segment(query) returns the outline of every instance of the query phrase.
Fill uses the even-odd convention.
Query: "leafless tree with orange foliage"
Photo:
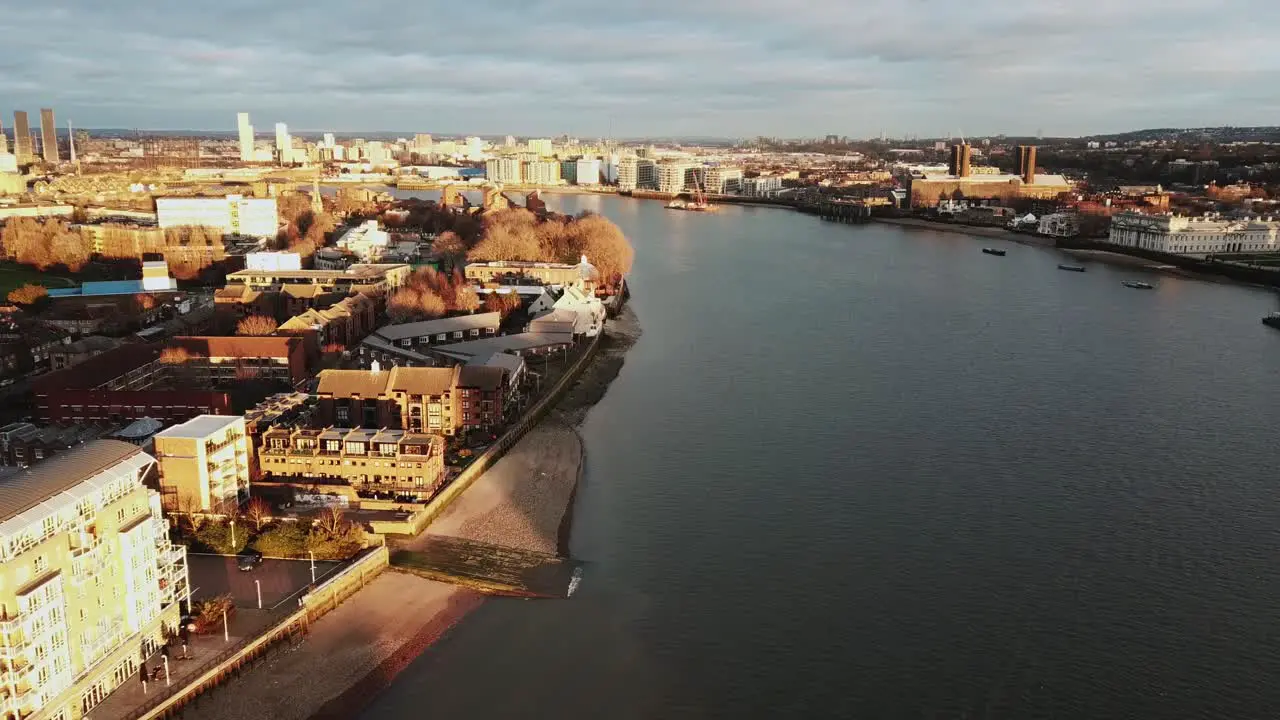
[[[468,254],[469,259],[476,260],[538,261],[543,258],[537,234],[537,217],[528,211],[521,208],[512,208],[486,214],[483,222],[484,228],[483,235],[476,245]]]
[[[271,521],[271,515],[272,509],[269,503],[261,497],[253,497],[247,504],[243,513],[243,517],[254,526],[255,531],[261,532],[266,525]]]
[[[402,287],[392,294],[387,303],[387,315],[395,322],[404,322],[418,319],[421,303],[421,293],[418,289],[411,287]]]
[[[446,231],[439,234],[432,242],[431,251],[453,266],[466,256],[467,250],[465,243],[459,235],[452,231]]]
[[[518,296],[514,293],[491,293],[485,296],[483,307],[486,312],[499,312],[503,320],[522,305]]]
[[[268,336],[275,332],[278,327],[277,321],[273,318],[263,315],[249,315],[237,323],[236,332],[237,335],[246,336]]]

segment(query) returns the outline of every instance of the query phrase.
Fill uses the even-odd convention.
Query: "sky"
[[[1157,127],[1280,124],[1280,3],[1275,0],[772,0],[594,0],[407,2],[388,0],[312,0],[302,3],[220,0],[155,1],[44,0],[10,5],[0,17],[0,119],[9,128],[13,110],[54,107],[60,125],[93,128],[234,130],[236,111],[248,111],[260,133],[282,121],[295,131],[390,131],[499,135],[805,137],[826,135],[951,137],[1000,134],[1070,136]]]

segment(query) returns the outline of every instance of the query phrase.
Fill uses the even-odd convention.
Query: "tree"
[[[454,309],[471,313],[480,307],[480,299],[475,289],[469,286],[459,287],[455,292]]]
[[[44,300],[48,297],[48,291],[44,286],[35,284],[28,283],[9,292],[7,298],[10,303],[27,306],[32,306]]]
[[[328,506],[318,514],[314,521],[314,529],[331,536],[339,535],[344,531],[347,524],[344,513],[341,508],[334,506]]]
[[[519,297],[514,293],[498,293],[494,292],[487,295],[484,301],[483,306],[486,312],[499,312],[503,319],[507,318],[510,314],[519,308],[521,304]]]
[[[158,358],[162,364],[183,364],[195,358],[188,350],[182,347],[175,346],[163,349]]]
[[[450,266],[456,265],[458,261],[466,256],[467,248],[461,237],[453,231],[445,231],[438,235],[432,242],[432,250],[435,254],[448,262]]]
[[[246,506],[244,512],[244,516],[247,521],[253,525],[256,532],[262,532],[263,528],[270,522],[272,509],[270,505],[262,497],[252,497]]]
[[[263,315],[249,315],[240,321],[237,325],[236,334],[244,336],[264,336],[271,335],[278,327],[278,323],[273,318]]]
[[[440,295],[433,291],[428,289],[421,292],[419,302],[422,316],[428,319],[432,319],[444,317],[447,313],[449,308],[446,302]]]
[[[134,295],[134,302],[136,307],[141,311],[147,311],[155,308],[157,304],[155,296],[144,293],[138,293]]]
[[[390,298],[387,305],[387,314],[394,322],[404,322],[417,319],[421,306],[420,291],[412,287],[403,287],[396,291]]]
[[[482,260],[529,261],[541,260],[542,254],[537,234],[537,217],[528,211],[520,208],[512,208],[486,214],[484,222],[484,232],[480,240],[468,254],[469,259]]]

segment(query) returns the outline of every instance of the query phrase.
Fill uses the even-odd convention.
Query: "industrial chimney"
[[[1018,173],[1021,177],[1024,184],[1034,184],[1036,168],[1036,146],[1023,145],[1018,147]]]

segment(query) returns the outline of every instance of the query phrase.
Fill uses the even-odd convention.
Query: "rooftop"
[[[157,438],[169,438],[202,439],[243,421],[242,416],[226,416],[205,414],[196,417],[166,429],[156,435]]]
[[[68,389],[93,389],[107,382],[156,360],[161,352],[159,346],[148,344],[124,344],[119,347],[103,352],[76,366],[42,375],[33,380],[33,386],[37,393],[41,391]]]
[[[195,355],[206,357],[264,357],[287,358],[303,343],[303,339],[296,336],[183,336],[173,338],[171,345],[183,348]]]
[[[542,333],[530,332],[482,339],[432,348],[433,352],[464,360],[475,357],[486,356],[499,352],[514,352],[561,345],[571,345],[573,341],[571,333]]]
[[[94,440],[74,449],[53,456],[20,473],[0,480],[0,520],[7,520],[59,494],[67,491],[103,472],[117,465],[122,461],[142,452],[137,446],[116,440]]]
[[[241,270],[231,273],[227,277],[229,283],[238,280],[242,281],[251,278],[266,276],[284,279],[362,279],[375,280],[384,276],[387,272],[399,268],[410,268],[407,264],[395,263],[393,264],[355,264],[348,268],[340,270],[325,270],[321,269],[303,270]]]
[[[475,329],[496,328],[500,326],[502,316],[497,312],[488,312],[433,320],[387,325],[376,330],[375,334],[388,340],[395,340]]]

